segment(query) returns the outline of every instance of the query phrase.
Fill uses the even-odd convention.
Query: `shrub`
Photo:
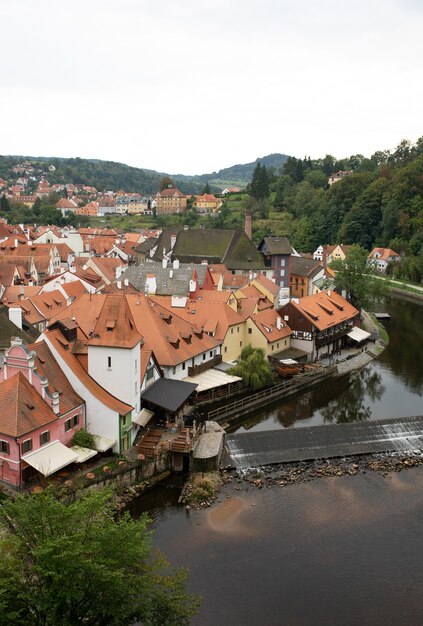
[[[85,429],[81,429],[76,431],[73,437],[72,441],[72,445],[77,446],[83,447],[91,449],[95,449],[95,443],[94,436]]]

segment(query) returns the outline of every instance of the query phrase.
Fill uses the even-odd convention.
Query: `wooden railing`
[[[188,367],[188,376],[193,376],[197,375],[214,367],[222,362],[222,355],[218,355],[210,359],[197,365],[191,366]]]

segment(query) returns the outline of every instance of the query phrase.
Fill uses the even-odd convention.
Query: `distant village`
[[[313,255],[301,256],[285,237],[265,237],[256,247],[252,241],[251,215],[247,212],[244,230],[169,229],[128,232],[105,228],[78,228],[0,223],[0,481],[19,489],[70,466],[80,466],[97,454],[124,453],[131,449],[147,451],[151,430],[162,429],[172,454],[190,453],[196,436],[196,407],[215,398],[229,398],[242,387],[242,379],[230,372],[245,347],[261,348],[272,366],[313,363],[329,358],[349,342],[361,342],[368,334],[360,329],[359,311],[333,289],[330,261],[345,258],[348,245],[319,246]],[[95,189],[77,185],[49,185],[46,176],[34,181],[34,194],[25,194],[33,175],[29,162],[15,167],[16,185],[0,179],[0,185],[7,196],[32,205],[35,198],[52,192],[67,193],[57,204],[61,211],[87,215],[105,215],[109,212],[144,213],[155,207],[157,213],[185,212],[187,197],[175,188],[166,188],[151,199],[123,192],[99,194]],[[195,197],[196,209],[206,212],[218,211],[221,200],[210,194]],[[377,248],[370,253],[381,271],[399,256],[393,251]],[[72,444],[75,433],[82,428],[92,433],[95,441],[95,450]],[[87,197],[81,207],[80,195]]]

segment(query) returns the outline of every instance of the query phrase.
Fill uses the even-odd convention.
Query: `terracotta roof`
[[[393,257],[399,257],[400,255],[396,252],[391,249],[387,248],[374,248],[369,255],[369,258],[378,258],[382,260],[388,261]],[[377,254],[381,256],[375,257],[375,256]]]
[[[170,311],[189,322],[203,327],[205,332],[213,332],[215,338],[223,341],[230,326],[243,323],[244,319],[226,303],[222,301],[214,301],[199,299],[188,299],[185,308],[172,307],[172,299],[168,296],[151,296],[151,299],[165,307]]]
[[[82,331],[87,338],[91,336],[103,305],[105,296],[94,294],[84,294],[50,319],[50,326],[57,321],[68,318],[73,319],[74,317]]]
[[[126,415],[133,408],[112,395],[97,383],[87,372],[72,352],[72,345],[66,341],[60,330],[55,330],[51,331],[47,330],[44,335],[47,341],[60,356],[85,388],[101,402],[112,410],[122,415]]]
[[[292,334],[292,330],[274,309],[270,309],[253,315],[250,318],[254,323],[269,343],[283,339],[288,337]],[[279,320],[280,328],[278,328],[278,318]]]
[[[70,297],[77,298],[83,295],[88,293],[88,291],[80,280],[76,280],[76,281],[65,283],[60,286],[66,293]]]
[[[56,243],[55,246],[57,249],[59,253],[61,262],[64,263],[68,261],[69,254],[70,255],[74,254],[74,252],[69,246],[67,243]]]
[[[0,384],[0,433],[13,437],[18,437],[57,420],[57,416],[49,406],[21,372],[17,372],[14,376]]]
[[[57,314],[57,312],[66,308],[66,300],[60,291],[54,290],[55,291],[41,293],[31,297],[19,301],[13,304],[13,306],[18,306],[22,309],[23,315],[28,323],[33,324],[39,323],[45,320],[49,320]]]
[[[50,349],[45,341],[39,341],[39,342],[28,345],[28,349],[36,353],[35,364],[38,372],[48,380],[49,386],[59,393],[59,405],[60,415],[68,412],[84,403],[84,401],[75,391],[63,372],[60,368]]]
[[[3,295],[2,302],[9,304],[17,302],[22,299],[29,298],[34,296],[38,294],[42,288],[41,286],[14,285],[7,287]],[[0,277],[0,283],[1,281],[1,275]]]
[[[310,296],[303,297],[297,303],[293,299],[290,304],[294,307],[320,331],[325,330],[342,322],[350,320],[357,316],[359,311],[340,295],[336,292],[331,290],[326,290]]]
[[[262,274],[258,274],[253,280],[253,284],[258,283],[264,288],[272,294],[276,296],[279,292],[280,287],[274,282]]]
[[[93,346],[101,346],[131,348],[135,347],[142,339],[141,335],[136,329],[134,320],[125,298],[126,297],[110,295],[105,297],[103,305],[92,335],[87,344]]]
[[[157,194],[158,196],[163,197],[176,197],[183,198],[187,197],[180,191],[176,188],[167,188],[169,189],[164,189]]]

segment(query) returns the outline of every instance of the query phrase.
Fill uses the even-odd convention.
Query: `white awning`
[[[358,343],[359,343],[364,340],[371,336],[371,333],[365,331],[357,327],[353,327],[351,331],[348,334],[349,337]]]
[[[71,446],[71,450],[75,452],[78,456],[78,458],[74,461],[77,463],[81,463],[86,461],[94,456],[98,453],[97,450],[94,450],[89,448],[78,446]]]
[[[299,365],[298,362],[293,359],[289,359],[289,358],[287,359],[280,359],[279,362],[280,363],[284,365],[293,365],[297,366]]]
[[[142,426],[146,426],[147,424],[154,415],[154,412],[145,408],[143,408],[132,420],[132,422],[138,425]]]
[[[54,441],[35,451],[22,456],[22,460],[23,460],[45,476],[48,476],[77,460],[78,454],[58,441]]]
[[[112,439],[107,437],[98,435],[94,435],[94,441],[96,448],[97,452],[104,452],[108,450],[114,446],[117,442],[117,440],[116,439]]]
[[[182,382],[188,382],[197,384],[197,393],[203,391],[237,382],[241,380],[241,377],[230,375],[214,368],[205,371],[195,376],[184,378]]]

